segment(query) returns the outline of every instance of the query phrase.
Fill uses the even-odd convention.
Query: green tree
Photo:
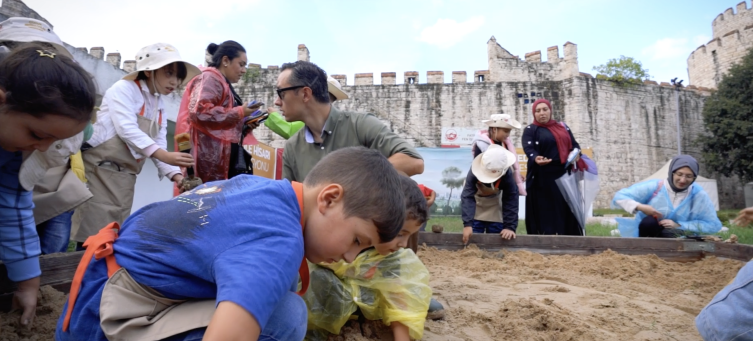
[[[446,207],[450,206],[450,202],[452,194],[453,189],[462,187],[465,179],[462,175],[462,171],[456,167],[451,166],[442,171],[442,176],[441,183],[450,189],[446,205],[443,208],[443,212],[446,216]]]
[[[648,80],[650,77],[648,69],[643,69],[641,62],[631,57],[622,56],[618,59],[611,59],[605,64],[600,65],[593,68],[598,73],[596,78],[612,81],[619,86],[628,86],[642,84],[644,80]]]
[[[753,181],[753,49],[751,49],[739,64],[733,65],[718,84],[718,88],[705,102],[703,109],[703,117],[706,133],[699,137],[698,141],[702,148],[704,162],[711,169],[725,176],[738,175],[744,182]]]

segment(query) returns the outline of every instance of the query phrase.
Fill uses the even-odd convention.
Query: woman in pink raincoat
[[[481,121],[488,126],[488,130],[480,130],[474,138],[472,148],[473,155],[474,157],[483,152],[493,143],[504,147],[517,156],[516,150],[510,137],[510,133],[512,129],[521,129],[521,124],[517,121],[513,119],[507,114],[492,114],[489,120]],[[526,196],[526,191],[525,180],[520,173],[519,163],[517,157],[513,167],[515,180],[518,186],[519,196]]]
[[[202,74],[193,79],[187,86],[182,99],[176,125],[176,136],[189,131],[193,147],[191,151],[196,161],[195,169],[196,175],[204,182],[227,179],[240,173],[231,164],[231,157],[235,159],[244,153],[241,149],[240,142],[245,119],[258,109],[260,105],[251,106],[244,105],[240,97],[230,85],[239,81],[242,75],[246,73],[247,57],[245,50],[240,44],[234,41],[226,41],[219,45],[209,44],[207,51],[211,56],[209,67],[202,69]]]

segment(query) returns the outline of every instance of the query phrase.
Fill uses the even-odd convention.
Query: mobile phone
[[[258,112],[253,113],[246,122],[247,123],[251,123],[256,122],[261,123],[265,120],[266,120],[269,115],[269,113],[260,111],[256,111]]]
[[[255,100],[251,102],[250,102],[248,106],[248,108],[258,108],[266,104],[262,102],[256,102]]]

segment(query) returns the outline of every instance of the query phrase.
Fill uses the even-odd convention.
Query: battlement
[[[723,13],[718,15],[712,22],[713,38],[707,43],[700,46],[690,54],[687,61],[688,67],[689,83],[701,87],[716,88],[718,83],[727,71],[734,63],[738,62],[753,45],[753,10],[747,6],[747,2],[743,1],[736,6],[736,13],[731,7]]]
[[[747,1],[742,1],[736,5],[735,11],[732,7],[727,9],[716,17],[712,22],[712,26],[713,38],[718,38],[735,29],[743,28],[753,22],[753,13],[747,4]]]
[[[514,55],[497,43],[496,39],[493,35],[487,43],[488,60],[490,73],[488,81],[545,81],[562,80],[579,75],[577,56],[577,45],[571,42],[566,42],[563,46],[564,56],[560,59],[558,46],[552,46],[546,49],[547,60],[542,62],[542,54],[541,50],[525,53],[523,60]]]

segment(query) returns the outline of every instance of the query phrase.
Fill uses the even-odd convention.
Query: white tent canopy
[[[696,180],[694,184],[700,185],[708,195],[714,205],[716,211],[719,211],[719,203],[717,181],[714,179],[710,179],[703,177],[699,175]],[[667,179],[671,160],[670,160],[660,169],[652,175],[643,180],[643,181],[655,179]]]

